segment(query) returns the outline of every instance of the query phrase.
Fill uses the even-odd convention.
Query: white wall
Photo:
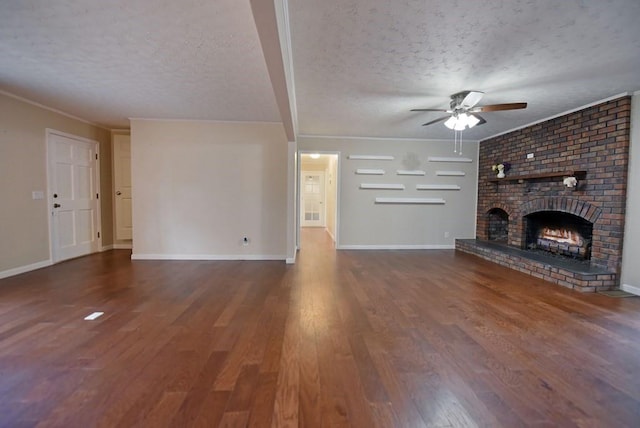
[[[133,254],[133,259],[285,259],[287,250],[287,161],[288,143],[281,124],[257,123],[232,123],[188,121],[132,120]],[[249,245],[243,245],[243,237],[248,237]]]
[[[477,167],[478,143],[465,142],[464,157],[471,158],[471,163],[439,163],[427,161],[429,156],[454,157],[452,141],[427,141],[333,138],[300,137],[298,141],[299,149],[307,151],[341,151],[339,217],[339,248],[454,248],[454,238],[475,238],[475,214],[477,194]],[[445,198],[445,205],[386,205],[374,203],[374,198],[380,197]],[[364,190],[359,188],[360,183],[397,183],[405,185],[406,190]],[[458,184],[462,188],[458,191],[419,191],[415,189],[416,184]],[[395,159],[391,161],[369,161],[347,159],[349,154],[370,155],[392,155]],[[356,168],[380,168],[386,171],[384,176],[355,175]],[[437,170],[456,170],[465,172],[465,177],[442,177],[434,175]],[[427,171],[425,176],[400,176],[395,173],[399,170],[418,169]]]
[[[621,280],[621,287],[626,290],[635,294],[640,294],[640,270],[637,265],[640,255],[640,92],[636,92],[632,99],[632,108],[629,169],[628,175],[627,202],[625,221],[625,230],[623,246],[623,254]]]

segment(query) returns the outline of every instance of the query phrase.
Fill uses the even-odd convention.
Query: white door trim
[[[95,145],[95,152],[99,158],[96,160],[95,177],[95,187],[99,196],[97,200],[97,231],[99,235],[97,239],[97,252],[103,248],[102,244],[101,215],[102,198],[100,182],[100,164],[101,158],[100,149],[100,145],[98,141],[52,129],[47,127],[45,130],[45,157],[47,184],[46,192],[47,204],[47,212],[49,239],[49,259],[52,264],[57,262],[54,256],[54,230],[52,218],[53,212],[53,203],[51,195],[52,183],[52,172],[50,166],[50,158],[51,154],[49,149],[51,136],[55,135]]]

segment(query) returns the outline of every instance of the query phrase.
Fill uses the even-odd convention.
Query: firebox
[[[527,250],[543,251],[575,259],[588,260],[591,256],[591,247],[593,231],[593,224],[581,217],[560,211],[540,211],[524,216],[526,239],[525,244]]]
[[[509,215],[503,210],[499,208],[492,208],[487,215],[487,223],[488,229],[487,233],[489,241],[494,241],[508,243],[508,233]]]

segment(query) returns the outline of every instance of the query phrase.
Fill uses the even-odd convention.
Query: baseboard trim
[[[639,295],[640,297],[640,286],[636,286],[628,284],[622,284],[620,287],[622,290],[632,294]]]
[[[295,264],[296,260],[296,258],[294,257],[289,257],[291,258],[286,258],[285,263],[288,264]]]
[[[132,248],[132,244],[115,244],[111,247],[113,247],[113,249],[124,249],[131,250]]]
[[[0,279],[6,278],[39,269],[50,266],[53,264],[50,259],[28,265],[10,269],[0,272]]]
[[[432,250],[451,249],[455,249],[455,244],[436,245],[428,244],[426,245],[341,245],[336,248],[339,250]]]
[[[101,250],[102,252],[111,250],[126,249],[131,250],[132,248],[132,244],[110,244],[112,245],[103,246]]]
[[[278,260],[282,261],[287,259],[285,255],[223,255],[201,254],[149,254],[141,253],[135,254],[135,253],[131,255],[131,260],[199,260],[222,261],[269,261]]]

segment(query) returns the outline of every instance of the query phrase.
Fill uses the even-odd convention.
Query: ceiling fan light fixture
[[[480,121],[475,115],[468,115],[467,120],[467,125],[470,129],[471,128],[477,125]]]
[[[444,125],[448,128],[453,130],[454,128],[457,123],[457,121],[456,117],[452,115],[451,117],[444,122]]]
[[[462,131],[466,128],[468,121],[468,117],[466,113],[461,113],[456,116],[456,122],[454,125],[454,130],[458,131]]]

